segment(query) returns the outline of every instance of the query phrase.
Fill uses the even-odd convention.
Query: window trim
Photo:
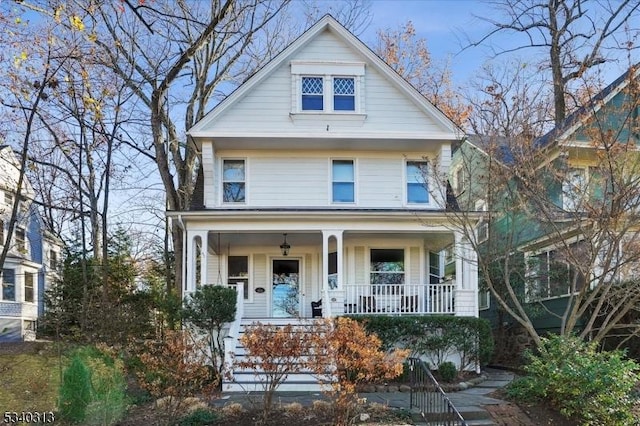
[[[433,201],[433,195],[429,191],[433,184],[432,177],[429,168],[431,163],[429,159],[421,158],[423,159],[409,159],[404,160],[404,199],[405,205],[412,206],[432,206]],[[408,168],[410,163],[424,163],[427,170],[427,175],[425,180],[427,200],[426,202],[410,201],[409,198],[409,185],[418,183],[420,182],[410,182],[409,177]]]
[[[248,169],[248,162],[246,158],[232,157],[227,158],[221,158],[220,169],[220,198],[221,204],[230,205],[239,205],[248,204],[248,187],[247,183]],[[242,161],[244,165],[244,181],[224,181],[224,169],[225,161]],[[244,183],[244,200],[240,201],[226,201],[224,187],[225,183]]]
[[[329,173],[330,173],[329,180],[329,190],[330,204],[337,205],[352,205],[357,204],[357,164],[356,159],[352,158],[330,158]],[[334,181],[334,163],[338,161],[350,161],[352,165],[353,169],[353,179],[352,183],[353,191],[353,201],[336,201],[334,195],[334,183],[349,183],[346,181]]]

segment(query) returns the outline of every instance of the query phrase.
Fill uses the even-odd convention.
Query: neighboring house
[[[557,332],[561,326],[561,317],[577,292],[613,280],[622,281],[637,277],[638,265],[635,252],[624,260],[625,239],[618,243],[612,264],[605,267],[607,243],[600,242],[601,254],[594,252],[595,243],[585,244],[585,240],[603,235],[592,231],[598,222],[611,224],[603,214],[613,210],[606,205],[623,199],[629,211],[619,223],[619,229],[611,228],[611,235],[624,235],[636,241],[639,223],[633,213],[640,205],[640,190],[636,193],[640,176],[637,148],[640,132],[637,83],[639,71],[634,67],[592,98],[586,105],[567,117],[565,121],[545,135],[534,140],[530,158],[536,158],[531,167],[541,174],[540,199],[535,201],[546,211],[537,215],[534,207],[509,206],[516,197],[510,197],[509,191],[518,192],[517,177],[499,193],[489,191],[492,178],[502,179],[517,167],[513,148],[519,144],[499,138],[471,136],[454,152],[450,176],[454,193],[462,207],[491,212],[491,221],[480,220],[477,236],[478,250],[486,249],[490,237],[494,243],[502,239],[513,268],[512,286],[518,289],[535,327],[540,334]],[[496,329],[513,326],[514,322],[480,284],[479,295],[480,316],[491,320]],[[624,172],[632,194],[622,194],[624,187],[613,190],[613,172],[602,169],[606,149],[616,151],[618,164],[628,167]],[[516,341],[511,334],[504,339],[511,342]],[[578,320],[578,331],[582,323]]]
[[[23,186],[16,225],[10,243],[10,247],[0,277],[2,288],[0,295],[0,341],[34,340],[37,321],[44,311],[44,293],[54,278],[62,250],[60,241],[49,232],[45,230],[36,205],[32,203],[34,192],[29,182],[25,180]],[[0,250],[8,239],[7,231],[13,205],[17,195],[17,186],[19,171],[19,163],[13,150],[8,146],[1,146],[0,151]]]
[[[166,213],[185,229],[184,294],[188,294],[203,285],[237,285],[240,294],[238,319],[249,321],[279,318],[311,318],[314,314],[323,316],[380,314],[403,315],[444,314],[477,317],[477,276],[470,249],[453,227],[440,177],[448,173],[452,143],[461,139],[461,130],[352,34],[330,16],[325,16],[209,113],[188,134],[201,151],[202,164],[191,210]],[[454,251],[465,251],[466,256],[455,256]]]

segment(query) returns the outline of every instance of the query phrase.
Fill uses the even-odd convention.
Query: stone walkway
[[[514,376],[511,372],[494,369],[486,369],[482,372],[488,377],[483,382],[464,390],[447,393],[454,406],[458,409],[469,426],[492,425],[527,426],[536,426],[532,423],[527,423],[518,419],[516,411],[518,407],[505,401],[487,396],[496,390],[504,387],[513,380]],[[410,409],[410,392],[377,392],[375,393],[359,393],[360,398],[365,398],[370,403],[374,402],[386,405],[392,408]],[[316,400],[326,399],[320,392],[277,392],[274,398],[275,404],[287,404],[293,402],[298,402],[306,406],[311,404]],[[243,394],[235,393],[225,395],[213,403],[220,406],[233,402],[241,402],[245,407],[260,406],[262,399],[262,393]],[[491,412],[508,422],[501,421],[497,424],[493,419]]]

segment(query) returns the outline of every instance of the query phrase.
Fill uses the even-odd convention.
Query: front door
[[[300,315],[300,300],[299,277],[299,260],[295,259],[274,259],[272,265],[272,317],[288,318],[289,317],[296,317]]]

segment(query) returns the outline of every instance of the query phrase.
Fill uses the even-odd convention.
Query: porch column
[[[196,279],[198,266],[197,263],[198,248],[200,252],[200,274],[201,284],[206,284],[207,272],[207,249],[208,243],[207,241],[208,231],[190,231],[187,233],[188,241],[190,241],[189,248],[187,252],[187,294],[196,291]]]
[[[465,275],[464,258],[465,254],[463,244],[462,242],[463,238],[462,233],[457,230],[454,234],[454,252],[456,256],[455,265],[456,263],[456,289],[464,289],[464,273]]]
[[[322,230],[323,238],[323,255],[322,280],[323,278],[322,287],[328,287],[329,277],[328,265],[329,251],[329,241],[332,236],[336,239],[337,265],[337,273],[336,275],[337,289],[342,290],[343,288],[343,230]]]

